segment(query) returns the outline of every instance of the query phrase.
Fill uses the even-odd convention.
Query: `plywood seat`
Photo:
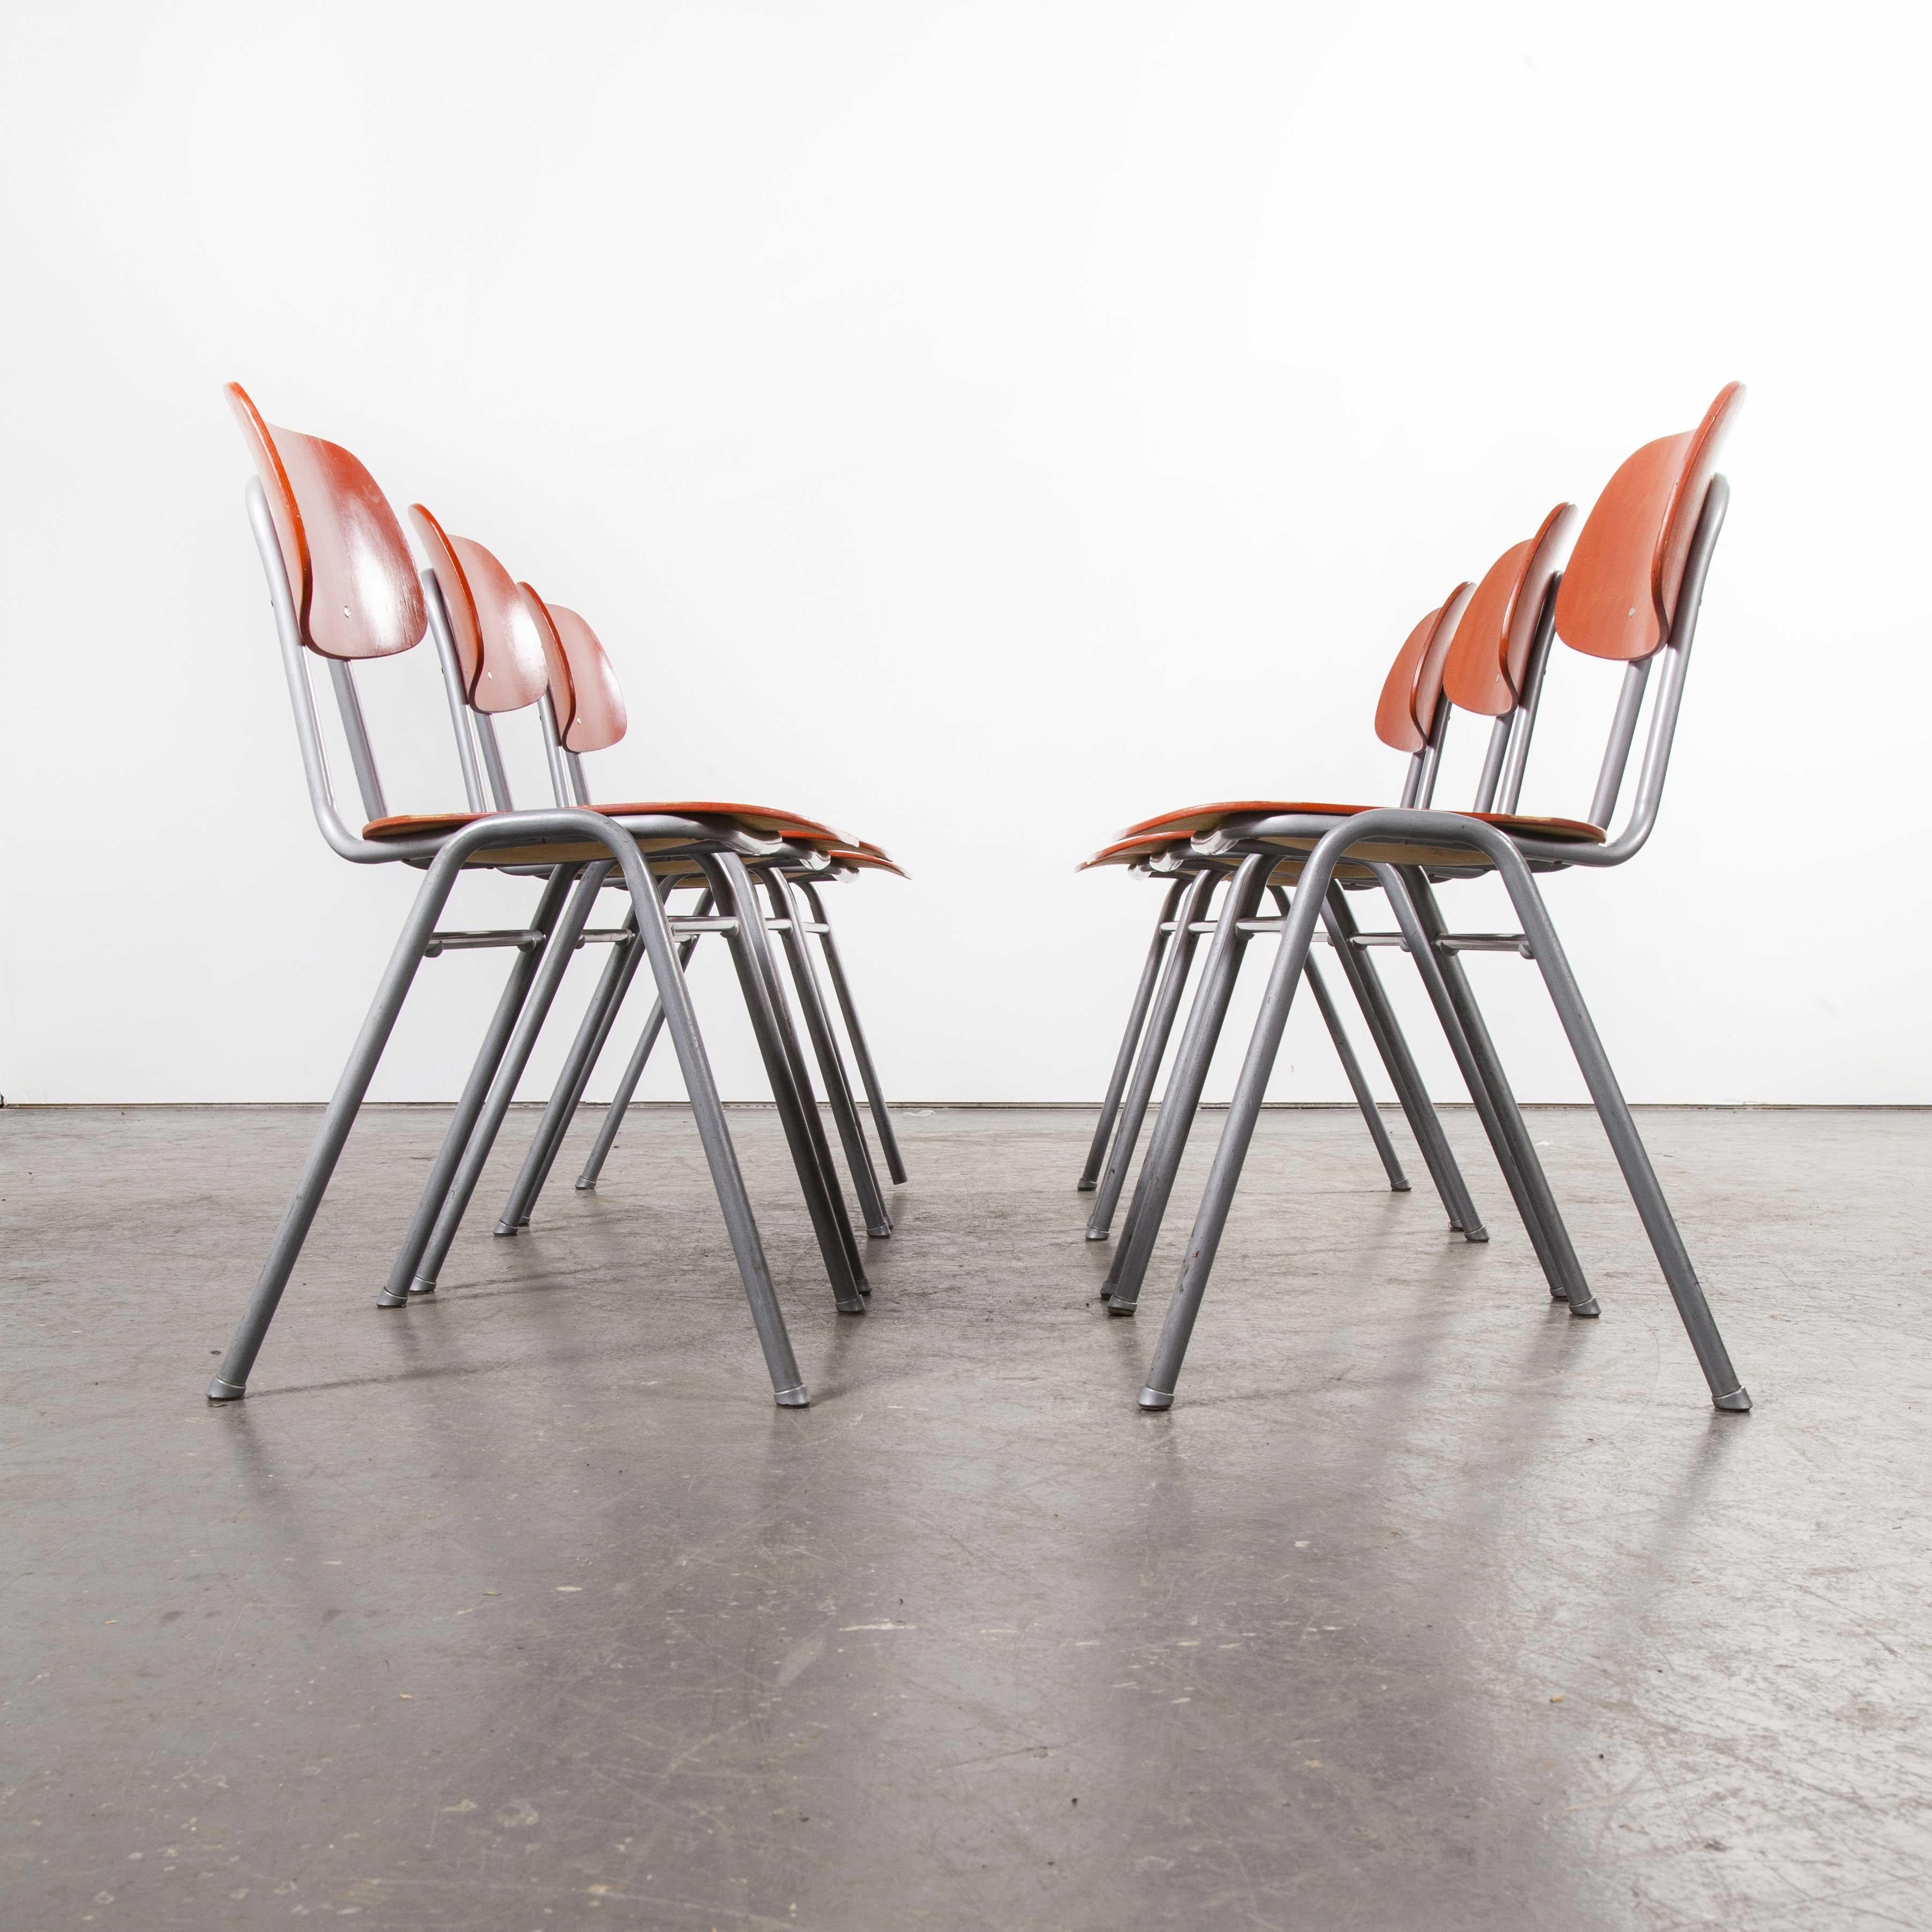
[[[1248,800],[1190,808],[1144,822],[1084,861],[1080,870],[1108,865],[1128,866],[1185,844],[1196,833],[1216,830],[1229,820],[1265,815],[1306,814],[1346,818],[1376,808],[1330,803]],[[1487,866],[1489,860],[1478,848],[1383,840],[1365,844],[1349,856],[1363,862]],[[1516,814],[1472,812],[1453,814],[1480,820],[1524,838],[1586,844],[1604,843],[1604,830],[1576,820]],[[1288,851],[1311,850],[1319,836],[1310,833],[1270,840]],[[1291,884],[1300,869],[1298,863],[1275,876],[1275,884]],[[1338,874],[1346,879],[1364,876],[1357,867],[1344,867]]]

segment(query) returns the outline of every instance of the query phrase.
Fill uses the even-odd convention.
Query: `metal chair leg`
[[[466,1086],[419,1197],[418,1202],[376,1305],[388,1309],[404,1305],[465,1148],[470,1142],[515,1023],[540,967],[543,946],[519,950]],[[574,870],[561,866],[554,869],[541,896],[530,928],[548,938],[555,930]]]
[[[1159,910],[1116,1060],[1101,1106],[1100,1118],[1076,1191],[1094,1192],[1102,1170],[1126,1087],[1136,1059],[1136,1052],[1153,998],[1170,934],[1166,931],[1189,881],[1178,878],[1170,885]]]
[[[1486,1242],[1489,1238],[1371,958],[1352,943],[1358,929],[1341,887],[1331,881],[1322,907],[1324,925],[1342,970],[1382,1060],[1436,1189],[1451,1229],[1470,1242]]]
[[[614,943],[536,1132],[493,1232],[498,1237],[514,1237],[529,1225],[534,1208],[644,956],[636,940],[634,921],[626,916],[628,938]]]
[[[1496,862],[1546,984],[1705,1376],[1715,1406],[1722,1412],[1747,1412],[1752,1405],[1730,1358],[1672,1216],[1532,873],[1512,846],[1496,852]]]
[[[1222,875],[1204,871],[1191,880],[1178,901],[1157,991],[1151,1006],[1086,1233],[1088,1240],[1106,1240],[1131,1165],[1200,938],[1192,928],[1204,914]]]
[[[430,867],[381,979],[374,1001],[328,1108],[257,1282],[207,1395],[210,1401],[235,1400],[245,1395],[247,1381],[358,1112],[462,862],[463,848],[454,845],[438,855]]]
[[[802,880],[797,881],[820,931],[818,934],[839,1010],[890,1178],[895,1184],[904,1184],[907,1174],[884,1090],[875,1067],[831,926],[814,884]]]
[[[1252,917],[1276,860],[1270,855],[1255,854],[1244,858],[1225,896],[1216,928],[1136,1191],[1128,1229],[1108,1282],[1110,1312],[1133,1314],[1234,990],[1249,934],[1241,930],[1242,922]]]
[[[1138,1402],[1143,1409],[1164,1409],[1172,1404],[1174,1390],[1274,1066],[1298,984],[1302,980],[1326,882],[1310,866],[1288,914],[1252,1036],[1230,1103],[1177,1286]]]
[[[780,936],[796,996],[868,1234],[874,1238],[890,1238],[893,1224],[880,1187],[806,939],[801,902],[782,873],[767,869],[762,874],[769,898],[784,927]]]
[[[438,1278],[576,946],[614,862],[598,860],[586,867],[544,952],[538,974],[438,1215],[410,1287],[412,1294],[434,1292]]]
[[[1573,1316],[1592,1318],[1600,1312],[1461,963],[1434,944],[1445,930],[1426,878],[1418,868],[1376,866],[1376,871],[1439,1018],[1541,1267],[1552,1298],[1568,1302]]]
[[[620,1079],[585,1164],[574,1184],[578,1191],[594,1191],[662,1027],[664,1016],[662,1001],[653,1004],[637,1045]],[[687,967],[700,935],[693,934],[676,944],[676,958],[680,973]],[[707,889],[698,901],[692,917],[708,917],[715,904],[712,893]]]
[[[816,1106],[803,1082],[801,1059],[780,1000],[782,994],[770,957],[762,914],[742,862],[730,854],[706,860],[715,896],[734,920],[728,938],[731,955],[837,1307],[842,1313],[864,1312],[864,1271],[824,1140]]]
[[[1375,1097],[1370,1090],[1346,1029],[1311,952],[1305,967],[1305,976],[1388,1178],[1391,1192],[1410,1192],[1410,1184],[1402,1170]],[[1276,884],[1270,892],[1284,920],[1287,916],[1292,901],[1287,889]]]

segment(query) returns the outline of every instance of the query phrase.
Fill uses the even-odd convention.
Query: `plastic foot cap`
[[[1747,1390],[1741,1386],[1728,1394],[1714,1397],[1714,1406],[1720,1411],[1738,1413],[1749,1412],[1753,1405]]]
[[[412,1296],[420,1296],[434,1294],[436,1290],[437,1283],[435,1278],[418,1275],[412,1281],[409,1292]]]
[[[1096,1191],[1097,1184],[1093,1180],[1083,1179],[1076,1183],[1076,1191],[1084,1192],[1090,1192]]]
[[[380,1309],[393,1309],[406,1305],[409,1298],[409,1292],[400,1292],[386,1286],[379,1294],[376,1300],[376,1305]]]
[[[1569,1312],[1574,1318],[1596,1318],[1600,1315],[1600,1306],[1593,1295],[1580,1301],[1573,1298],[1569,1300]]]
[[[1491,1238],[1486,1227],[1478,1225],[1474,1228],[1461,1231],[1466,1242],[1472,1244],[1486,1244]]]
[[[855,1301],[848,1303],[842,1301],[836,1304],[837,1312],[841,1315],[862,1316],[867,1312],[866,1304],[862,1298]]]
[[[581,1192],[596,1192],[597,1184],[595,1180],[579,1178],[574,1184],[575,1190]]]
[[[493,1228],[493,1234],[498,1238],[513,1237],[519,1234],[525,1224],[500,1221]]]
[[[1143,1387],[1138,1398],[1138,1405],[1143,1411],[1163,1411],[1171,1408],[1174,1397],[1172,1391],[1162,1392],[1149,1387]]]
[[[206,1394],[209,1402],[227,1402],[241,1400],[246,1395],[245,1385],[231,1383],[218,1376],[211,1380]]]
[[[1412,1191],[1412,1185],[1406,1178],[1400,1177],[1392,1180],[1390,1184],[1391,1192],[1400,1193]]]
[[[868,1239],[886,1239],[890,1238],[893,1232],[892,1224],[888,1222],[876,1225],[868,1224],[866,1230]]]
[[[809,1406],[808,1392],[806,1386],[801,1384],[786,1389],[775,1391],[774,1400],[778,1406],[801,1409]]]
[[[1129,1317],[1133,1316],[1137,1312],[1137,1302],[1122,1302],[1109,1299],[1106,1305],[1109,1316]]]

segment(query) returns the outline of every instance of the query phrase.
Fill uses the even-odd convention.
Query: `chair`
[[[892,1124],[832,930],[818,895],[820,886],[874,870],[904,875],[880,848],[845,838],[830,843],[791,843],[772,860],[749,868],[773,902],[768,928],[778,934],[868,1235],[888,1237],[893,1226],[857,1112],[853,1086],[806,938],[817,937],[890,1174],[896,1184],[907,1178]],[[580,755],[619,742],[627,724],[623,700],[608,656],[587,624],[573,612],[548,604],[528,586],[523,586],[544,632],[548,674],[546,739],[577,799],[587,795]],[[634,976],[634,962],[614,960],[587,1011],[526,1159],[495,1227],[498,1235],[514,1235],[526,1227]],[[576,1187],[592,1191],[662,1027],[662,1006],[653,1006]],[[711,893],[700,878],[673,882],[704,887],[694,916],[701,919],[711,910]],[[704,928],[698,927],[682,950],[686,961]]]
[[[1521,669],[1534,658],[1548,617],[1545,596],[1564,550],[1574,510],[1558,505],[1534,537],[1504,554],[1478,586],[1462,583],[1416,625],[1398,652],[1377,700],[1376,735],[1407,759],[1402,794],[1405,804],[1429,802],[1452,713],[1443,695],[1444,676],[1458,650],[1467,656],[1481,638],[1486,650]],[[1196,807],[1143,821],[1087,864],[1128,863],[1159,874],[1180,874],[1162,910],[1089,1160],[1090,1174],[1097,1162],[1144,1020],[1148,1026],[1089,1238],[1104,1234],[1180,999],[1188,966],[1177,938],[1154,998],[1149,998],[1181,892],[1210,892],[1210,877],[1232,878],[1233,866],[1196,854],[1186,842],[1194,830],[1244,806]],[[1324,913],[1331,943],[1455,1231],[1474,1242],[1488,1239],[1397,1021],[1348,909],[1338,891]],[[1304,974],[1379,1148],[1388,1140],[1333,1001],[1310,958]],[[1514,704],[1498,721],[1475,803],[1489,806],[1501,775],[1502,754],[1515,728]],[[1133,1210],[1108,1283],[1107,1305],[1114,1314],[1134,1313],[1138,1298],[1119,1286],[1138,1213]],[[1294,868],[1279,867],[1270,888],[1284,917]],[[1337,884],[1362,887],[1376,882],[1364,867],[1339,868]],[[1477,1091],[1471,1060],[1452,1028],[1450,1042]],[[1486,1127],[1495,1125],[1484,1092],[1475,1102]],[[1569,1283],[1552,1271],[1552,1294],[1567,1295]],[[1390,1150],[1384,1156],[1393,1179],[1400,1174]],[[1504,1172],[1522,1202],[1509,1162]]]
[[[1494,1054],[1458,956],[1468,950],[1525,953],[1538,965],[1718,1408],[1738,1413],[1750,1406],[1535,882],[1538,872],[1627,863],[1648,842],[1660,804],[1706,575],[1730,496],[1716,459],[1744,394],[1735,383],[1721,392],[1696,429],[1646,445],[1618,468],[1583,526],[1568,567],[1548,595],[1551,634],[1578,652],[1627,665],[1586,821],[1532,818],[1490,808],[1459,814],[1430,809],[1425,798],[1393,808],[1246,803],[1190,816],[1191,850],[1237,867],[1136,1198],[1142,1214],[1124,1294],[1136,1294],[1174,1178],[1250,930],[1242,929],[1265,885],[1285,867],[1297,882],[1292,908],[1272,928],[1280,940],[1140,1405],[1151,1410],[1169,1407],[1308,950],[1343,862],[1367,868],[1382,888],[1447,1024],[1454,1022],[1479,1058],[1477,1083],[1496,1103]],[[1472,650],[1456,670],[1456,686],[1478,711],[1510,692],[1514,722],[1492,760],[1500,799],[1514,804],[1544,672],[1532,652],[1514,686],[1510,658]],[[1435,890],[1440,882],[1494,872],[1503,881],[1522,930],[1507,934],[1456,933],[1443,917]],[[1634,802],[1621,831],[1610,836],[1649,686],[1654,682],[1649,730]],[[1550,1232],[1541,1202],[1525,1216],[1534,1238]],[[1498,1154],[1520,1152],[1506,1117]]]
[[[533,708],[540,716],[553,790],[561,805],[589,803],[581,754],[617,742],[626,727],[624,702],[600,642],[577,613],[548,606],[530,585],[518,584],[484,545],[447,533],[430,512],[418,503],[410,515],[430,567],[422,574],[430,622],[445,666],[458,743],[472,802],[479,802],[484,779],[501,806],[511,800],[496,734],[496,718],[508,710]],[[568,961],[540,976],[488,1095],[460,1102],[385,1292],[393,1298],[433,1292]],[[781,988],[774,974],[761,993],[746,988],[782,1120],[830,1274],[842,1303],[870,1292]],[[614,950],[560,1082],[497,1231],[514,1234],[554,1156],[640,958],[634,949]],[[683,800],[679,809],[730,813],[773,838],[770,853],[805,871],[832,869],[826,852],[848,850],[852,843],[818,822],[766,808]],[[682,934],[680,966],[704,931],[734,934],[741,914],[733,891],[709,878],[703,860],[658,862],[661,896],[687,883],[704,888],[696,913],[674,923]],[[871,1225],[884,1214],[868,1164],[854,1175]],[[814,1006],[815,981],[799,994],[817,1045],[830,1039]],[[838,1124],[856,1132],[840,1068],[826,1082],[846,1107]],[[591,808],[622,817],[633,808],[615,804]],[[846,1142],[864,1161],[862,1138]],[[754,959],[741,971],[763,974]]]
[[[325,839],[338,855],[356,864],[411,863],[425,874],[242,1318],[207,1394],[214,1402],[239,1400],[404,1001],[424,959],[477,946],[508,946],[518,956],[464,1100],[473,1121],[541,982],[551,988],[606,878],[622,874],[635,938],[649,960],[778,1405],[803,1407],[809,1399],[794,1359],[653,872],[698,866],[738,905],[752,902],[743,860],[769,856],[790,837],[831,839],[828,829],[784,817],[646,804],[606,813],[578,806],[405,818],[390,814],[355,682],[355,665],[415,649],[430,628],[430,611],[395,516],[368,471],[345,448],[267,424],[238,385],[228,392],[258,472],[246,492],[249,517],[268,586],[311,805]],[[463,869],[536,867],[548,873],[531,926],[508,932],[440,930],[436,922]],[[768,1067],[785,1068],[782,1022],[771,1010],[774,979],[763,920],[733,917],[730,936]],[[365,822],[358,832],[341,816],[331,776],[308,669],[312,656],[326,662]],[[820,1232],[840,1309],[862,1312],[863,1298],[832,1267],[833,1244]],[[787,1117],[800,1112],[796,1091],[775,1073],[774,1095]],[[800,1160],[800,1182],[812,1205],[814,1180]],[[386,1292],[378,1304],[398,1306],[407,1298]]]

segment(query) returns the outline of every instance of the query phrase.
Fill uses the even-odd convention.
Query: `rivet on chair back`
[[[230,382],[225,391],[250,446],[287,572],[299,635],[304,646],[326,658],[348,661],[388,656],[411,649],[422,640],[428,627],[426,607],[400,526],[373,477],[351,453],[336,445],[267,424],[240,385]]]
[[[1744,398],[1744,386],[1734,382],[1720,392],[1698,428],[1648,443],[1626,460],[1607,484],[1578,538],[1558,596],[1556,631],[1564,643],[1586,655],[1630,662],[1648,658],[1667,638],[1688,548],[1723,443]]]

